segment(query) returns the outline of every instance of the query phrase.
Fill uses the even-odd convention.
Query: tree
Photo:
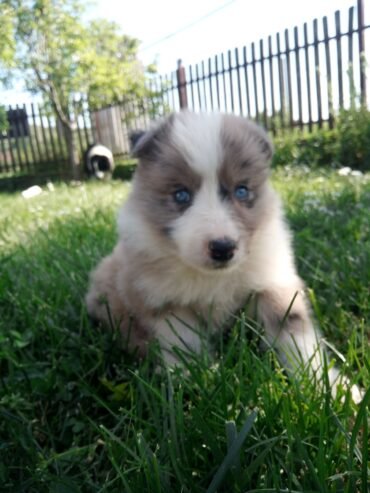
[[[145,69],[137,59],[138,41],[122,34],[118,24],[103,19],[83,23],[84,7],[81,0],[0,0],[0,61],[3,67],[2,74],[8,76],[14,67],[25,81],[27,89],[34,93],[42,93],[45,101],[54,111],[64,130],[69,159],[75,177],[79,176],[79,159],[76,140],[75,123],[72,109],[72,101],[77,96],[86,96],[93,107],[118,101],[128,95],[142,95],[145,90]]]
[[[6,68],[11,68],[14,60],[15,50],[15,42],[13,34],[13,24],[14,20],[13,16],[14,12],[11,6],[5,2],[0,2],[1,9],[0,16],[0,59]]]

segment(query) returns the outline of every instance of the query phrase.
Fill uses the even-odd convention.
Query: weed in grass
[[[333,401],[326,385],[318,389],[307,377],[288,379],[271,351],[263,352],[248,319],[241,313],[227,339],[216,341],[216,357],[183,355],[184,369],[154,371],[158,361],[155,344],[148,359],[141,362],[121,350],[119,334],[93,327],[88,320],[83,303],[89,271],[115,244],[115,217],[117,206],[125,198],[126,188],[119,181],[72,188],[62,185],[29,201],[17,195],[0,195],[0,479],[2,492],[50,492],[162,493],[181,492],[282,492],[365,493],[369,487],[368,425],[370,392],[359,407],[354,406],[346,392]],[[339,176],[332,172],[280,169],[274,172],[274,181],[283,196],[294,233],[300,273],[310,286],[317,319],[325,334],[347,358],[343,369],[353,381],[369,389],[370,241],[370,181],[366,175],[361,179]]]

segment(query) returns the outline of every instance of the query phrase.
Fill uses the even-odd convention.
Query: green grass
[[[316,388],[304,376],[300,381],[287,378],[271,352],[260,352],[258,337],[252,336],[247,319],[241,314],[228,338],[216,344],[218,354],[215,359],[202,355],[185,361],[186,370],[154,372],[155,352],[141,364],[119,349],[119,335],[90,326],[83,303],[89,271],[116,242],[115,216],[118,205],[126,195],[129,186],[117,181],[109,183],[91,183],[74,188],[59,184],[55,190],[26,201],[18,194],[0,196],[0,489],[5,492],[52,493],[97,492],[117,493],[314,492],[367,493],[370,479],[368,425],[370,392],[360,406],[354,405],[346,393],[332,401],[328,388]],[[315,313],[324,334],[347,357],[342,369],[352,381],[369,389],[370,282],[370,177],[356,178],[340,177],[334,172],[286,169],[274,172],[274,180],[285,201],[289,220],[294,232],[299,271],[310,287]]]

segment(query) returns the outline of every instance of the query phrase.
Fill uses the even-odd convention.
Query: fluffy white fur
[[[255,295],[257,317],[264,327],[266,340],[276,347],[281,359],[288,368],[308,363],[317,375],[320,371],[323,352],[320,343],[320,335],[312,322],[303,284],[296,272],[289,231],[285,222],[280,201],[266,179],[271,149],[267,136],[256,126],[240,118],[222,115],[197,114],[187,112],[176,115],[156,126],[138,142],[135,151],[139,159],[139,166],[130,196],[118,216],[119,241],[113,253],[102,262],[93,273],[86,300],[89,314],[107,324],[112,320],[126,333],[132,331],[131,344],[145,354],[146,344],[153,338],[158,339],[165,359],[170,365],[177,362],[173,347],[200,352],[202,342],[198,331],[223,329],[251,295]],[[197,184],[192,191],[191,206],[178,212],[173,202],[172,178],[167,193],[161,189],[161,182],[166,173],[177,160],[179,168],[175,189],[183,186],[184,175],[188,174]],[[235,164],[240,159],[240,165],[236,171],[246,175],[242,182],[250,186],[250,204],[239,204],[232,195],[234,185],[229,187],[227,199],[220,197],[222,169]],[[237,244],[233,257],[219,269],[210,257],[209,242],[219,238],[230,238]],[[168,219],[162,231],[159,225],[161,214]],[[158,215],[151,218],[149,209],[158,206]],[[359,400],[360,394],[354,389],[354,400]],[[333,382],[337,377],[335,369],[332,373]]]

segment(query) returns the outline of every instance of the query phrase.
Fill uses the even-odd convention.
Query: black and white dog
[[[130,344],[144,354],[149,340],[155,338],[159,341],[165,361],[171,365],[177,362],[173,347],[200,352],[201,337],[197,329],[210,330],[209,317],[213,331],[223,330],[251,296],[255,297],[257,318],[264,327],[265,337],[277,350],[283,363],[290,369],[302,363],[309,365],[313,372],[320,374],[323,353],[319,334],[312,321],[303,283],[296,270],[289,231],[284,219],[280,200],[268,181],[273,148],[265,132],[245,118],[222,114],[197,114],[190,112],[180,112],[163,120],[139,138],[134,148],[134,154],[139,160],[130,195],[119,216],[119,241],[112,254],[104,259],[92,274],[90,288],[86,299],[89,314],[107,324],[113,319],[125,334],[130,330]],[[330,378],[334,383],[339,373],[332,368]],[[354,397],[357,401],[360,397],[357,387],[352,387]]]

